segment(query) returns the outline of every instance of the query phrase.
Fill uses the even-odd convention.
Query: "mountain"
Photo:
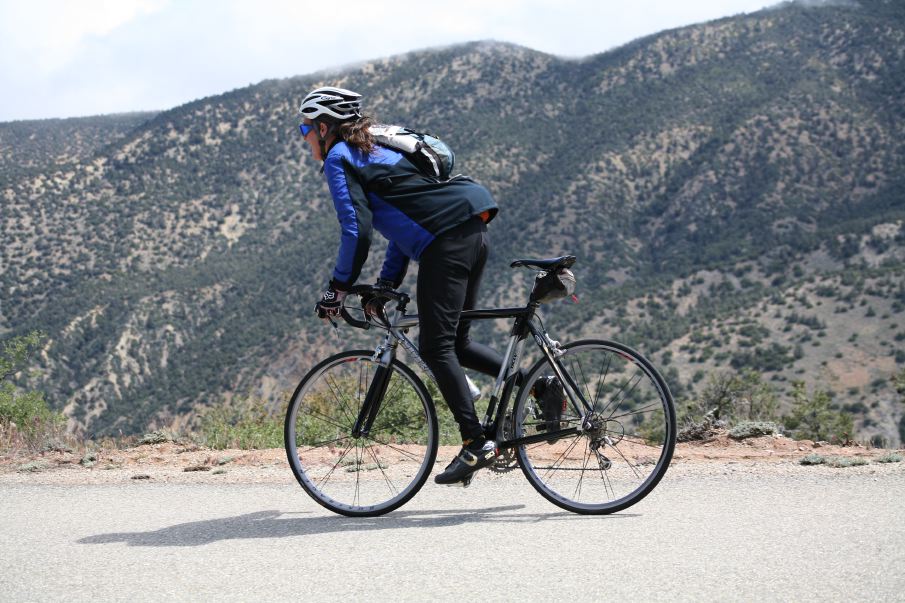
[[[834,404],[854,414],[860,437],[905,441],[905,418],[889,378],[905,365],[905,169],[905,10],[892,1],[869,0],[841,5],[787,3],[772,9],[655,34],[606,53],[571,61],[509,44],[480,42],[386,58],[339,71],[268,81],[154,114],[125,118],[0,124],[2,219],[0,333],[15,334],[39,327],[50,336],[35,383],[71,417],[71,425],[95,433],[131,432],[180,420],[194,409],[232,396],[255,395],[276,404],[316,359],[355,342],[373,347],[373,336],[344,330],[339,338],[310,313],[331,271],[337,243],[336,218],[325,186],[298,135],[296,107],[306,92],[317,85],[338,85],[364,93],[367,109],[380,120],[438,133],[457,151],[457,169],[487,185],[503,208],[491,228],[494,247],[484,286],[486,304],[515,304],[526,298],[530,275],[507,268],[514,257],[577,254],[580,304],[551,306],[545,316],[551,332],[625,340],[661,363],[678,398],[692,397],[714,371],[758,370],[783,392],[797,379],[834,392]],[[376,243],[364,275],[375,274],[383,249]],[[17,161],[19,145],[29,148],[29,160]],[[479,333],[487,339],[501,336],[489,326]],[[60,147],[59,140],[85,142]]]

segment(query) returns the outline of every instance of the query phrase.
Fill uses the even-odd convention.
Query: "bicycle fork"
[[[374,360],[378,362],[374,377],[369,386],[351,434],[353,438],[357,438],[368,435],[380,409],[381,404],[389,385],[393,371],[392,362],[395,355],[395,346],[386,341],[384,345],[379,347],[375,353]]]

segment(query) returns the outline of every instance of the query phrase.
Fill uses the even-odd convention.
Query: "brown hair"
[[[338,136],[349,145],[354,147],[361,151],[369,154],[374,151],[375,143],[374,138],[369,129],[374,123],[373,119],[368,116],[363,116],[357,120],[340,123],[338,129]]]

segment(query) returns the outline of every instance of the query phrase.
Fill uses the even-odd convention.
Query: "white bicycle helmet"
[[[325,118],[329,121],[343,121],[360,118],[360,100],[362,95],[345,89],[330,87],[321,87],[310,92],[302,102],[299,111],[304,117],[313,120]]]

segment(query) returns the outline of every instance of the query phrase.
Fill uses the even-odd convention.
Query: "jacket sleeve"
[[[398,288],[401,284],[407,271],[410,258],[404,253],[397,244],[391,241],[387,248],[385,259],[379,278],[393,282],[393,288]]]
[[[352,168],[339,153],[333,153],[328,156],[324,166],[324,171],[341,229],[341,239],[333,277],[335,283],[346,288],[351,287],[359,277],[363,264],[367,258],[371,242],[372,224],[372,213],[365,193],[357,179]]]

